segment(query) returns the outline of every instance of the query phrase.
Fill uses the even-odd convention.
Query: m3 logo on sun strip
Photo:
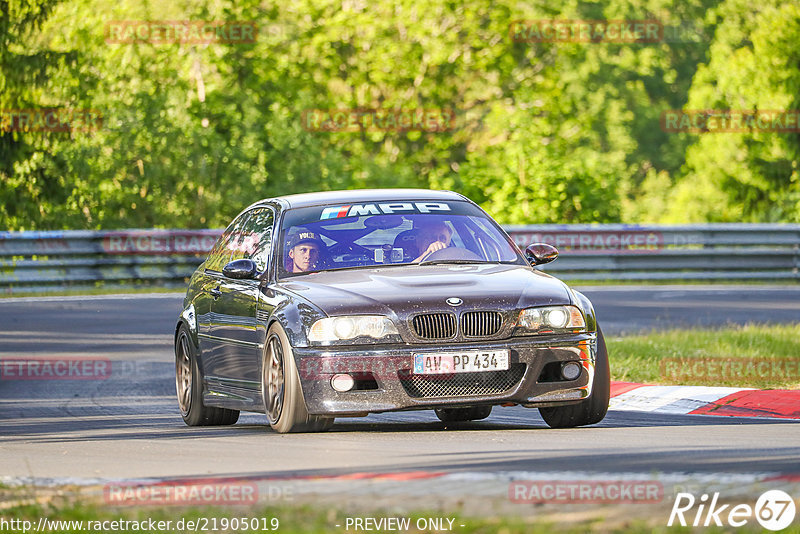
[[[399,213],[429,213],[439,211],[451,211],[450,206],[446,203],[434,202],[396,202],[390,203],[336,206],[324,208],[320,216],[320,220],[370,215],[392,214]]]

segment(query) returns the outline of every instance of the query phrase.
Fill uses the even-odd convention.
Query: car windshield
[[[281,276],[314,271],[395,265],[446,263],[525,263],[516,247],[499,227],[477,207],[467,202],[389,201],[355,205],[320,206],[287,210],[283,221],[280,253],[283,260]]]

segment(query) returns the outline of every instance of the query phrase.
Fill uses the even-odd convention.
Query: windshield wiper
[[[436,260],[424,260],[419,263],[419,265],[425,265],[448,264],[476,264],[495,263],[484,260],[453,259],[440,259]]]

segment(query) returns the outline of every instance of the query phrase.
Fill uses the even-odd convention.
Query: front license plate
[[[491,351],[471,351],[455,353],[431,353],[414,355],[413,374],[444,374],[487,371],[507,370],[509,366],[509,350],[493,350]]]

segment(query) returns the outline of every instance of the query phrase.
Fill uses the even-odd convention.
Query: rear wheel
[[[236,410],[204,406],[202,398],[202,376],[200,372],[196,348],[189,335],[189,331],[185,325],[180,325],[175,345],[176,367],[176,390],[181,414],[186,424],[190,426],[200,426],[231,425],[237,422],[240,412]]]
[[[333,424],[335,418],[311,415],[307,411],[291,346],[283,329],[278,323],[274,323],[268,331],[262,365],[262,397],[266,413],[270,426],[278,433],[301,432],[314,432],[328,430]]]
[[[443,422],[459,422],[479,420],[487,418],[491,414],[492,406],[474,406],[470,407],[448,408],[438,408],[434,410],[438,418]]]
[[[545,422],[552,428],[565,428],[595,424],[601,421],[606,416],[610,398],[610,373],[608,357],[605,341],[602,332],[598,326],[597,339],[598,346],[597,350],[594,381],[590,397],[576,404],[566,406],[539,408],[540,413]]]

